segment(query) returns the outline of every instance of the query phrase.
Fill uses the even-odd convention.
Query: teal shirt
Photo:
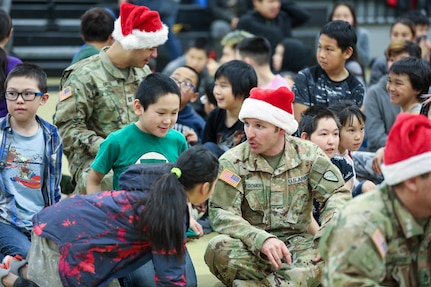
[[[99,53],[99,50],[93,46],[88,44],[86,44],[80,47],[80,48],[74,56],[72,60],[71,64],[74,64],[78,62],[83,59],[87,58],[91,56]]]
[[[145,163],[159,163],[174,162],[182,152],[186,150],[188,146],[184,136],[180,133],[172,129],[162,138],[146,133],[141,130],[133,123],[111,134],[101,143],[100,148],[93,163],[91,164],[91,168],[100,173],[106,174],[112,169],[114,173],[113,184],[114,191],[120,189],[118,182],[120,174],[126,170],[131,165]]]

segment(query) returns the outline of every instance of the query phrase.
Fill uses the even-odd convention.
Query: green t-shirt
[[[178,158],[180,154],[186,150],[188,146],[184,136],[180,133],[172,129],[162,138],[146,133],[141,130],[133,123],[111,134],[101,143],[100,148],[91,166],[95,171],[106,174],[112,169],[114,173],[113,182],[113,189],[116,190],[120,189],[118,182],[120,174],[126,170],[130,165],[144,163],[158,163],[173,162]]]
[[[99,53],[99,50],[93,46],[88,44],[84,44],[74,56],[72,60],[71,64],[74,64],[83,59],[87,58],[91,56]]]

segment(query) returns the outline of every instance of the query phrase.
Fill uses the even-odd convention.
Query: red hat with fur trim
[[[408,179],[431,171],[431,122],[425,115],[414,115],[406,113],[400,113],[397,118],[389,133],[385,149],[382,170],[385,180],[388,185],[395,185]]]
[[[286,87],[281,87],[275,90],[268,89],[256,88],[251,89],[249,98],[248,96],[243,103],[239,114],[239,118],[243,123],[245,118],[253,118],[268,122],[284,130],[289,134],[293,134],[298,128],[298,124],[293,115],[293,107],[294,93]]]
[[[125,50],[129,50],[147,48],[151,48],[159,46],[165,43],[168,38],[168,27],[162,23],[158,12],[150,10],[147,6],[138,6],[128,3],[123,3],[120,7],[120,17],[115,21],[113,35],[114,39],[120,43]]]

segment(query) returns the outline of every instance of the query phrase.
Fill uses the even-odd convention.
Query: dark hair
[[[342,20],[336,20],[327,23],[320,31],[320,35],[324,34],[330,38],[335,39],[339,48],[344,52],[350,47],[356,52],[357,35],[354,27],[348,23]]]
[[[204,37],[198,37],[194,39],[190,41],[189,41],[184,51],[184,53],[187,53],[190,49],[194,48],[198,50],[203,50],[207,56],[210,50],[208,43],[208,39]]]
[[[238,60],[232,60],[221,65],[216,71],[214,78],[216,80],[221,77],[225,77],[230,83],[232,88],[232,92],[234,97],[238,97],[243,96],[248,99],[249,93],[252,88],[257,86],[257,76],[253,67],[245,62]]]
[[[97,7],[87,10],[81,17],[81,34],[85,42],[86,41],[91,41],[102,42],[107,41],[109,37],[112,33],[114,29],[114,25],[115,19],[111,12],[104,8]]]
[[[353,5],[353,4],[345,2],[340,2],[336,4],[335,4],[330,13],[329,17],[328,22],[332,21],[332,19],[334,15],[335,11],[338,7],[343,6],[347,7],[352,15],[353,20],[353,24],[352,24],[355,28],[357,25],[357,19],[355,9]]]
[[[427,118],[428,116],[428,115],[431,103],[426,103],[428,104],[423,104],[421,107],[420,114],[425,115]]]
[[[424,62],[421,58],[408,57],[395,62],[389,70],[389,72],[397,75],[404,74],[408,76],[411,85],[414,89],[419,91],[418,100],[422,101],[420,95],[428,92],[430,86],[431,70],[428,64]]]
[[[282,66],[280,71],[290,71],[296,73],[310,65],[310,59],[312,59],[312,53],[311,48],[305,45],[304,43],[297,39],[291,38],[287,38],[282,40],[279,44],[284,45],[284,50],[282,62]]]
[[[0,41],[2,41],[9,36],[12,28],[12,20],[8,13],[2,8],[0,8]]]
[[[214,82],[212,81],[208,81],[205,87],[205,94],[209,103],[213,104],[216,108],[217,106],[217,100],[216,100],[213,92],[214,86]]]
[[[246,38],[239,42],[236,48],[239,52],[242,58],[248,57],[252,59],[256,64],[260,66],[265,65],[269,65],[271,57],[271,45],[269,41],[265,38],[260,36],[255,36],[250,38]]]
[[[422,25],[429,26],[430,24],[430,22],[426,14],[425,14],[418,10],[411,10],[409,11],[402,16],[405,18],[407,18],[411,20],[414,24],[415,25]]]
[[[166,95],[170,93],[178,95],[181,102],[181,93],[179,88],[177,84],[170,77],[166,75],[161,73],[155,72],[145,77],[142,81],[137,90],[136,97],[139,101],[145,110],[147,110],[148,106],[157,102],[159,98]]]
[[[195,91],[199,91],[200,83],[200,75],[198,71],[192,67],[188,66],[189,65],[184,65],[183,67],[188,69],[195,73],[195,74],[197,78],[196,88]]]
[[[340,102],[329,107],[329,109],[333,111],[337,116],[341,125],[341,127],[351,126],[353,123],[354,118],[356,117],[361,124],[365,124],[366,118],[365,114],[361,111],[359,107],[355,105],[350,102]]]
[[[146,234],[153,248],[157,251],[168,250],[174,247],[178,257],[184,256],[184,238],[185,234],[184,225],[184,216],[187,211],[187,199],[186,192],[199,184],[207,182],[214,185],[218,174],[219,165],[217,157],[207,149],[200,145],[196,145],[181,154],[177,160],[172,166],[181,169],[181,176],[178,178],[176,174],[169,172],[162,175],[153,183],[150,192],[150,197],[140,218],[140,226],[146,230]]]
[[[387,60],[392,56],[397,55],[399,55],[403,53],[408,53],[411,57],[420,58],[421,58],[421,50],[420,46],[413,42],[408,40],[398,39],[399,40],[392,41],[388,46],[385,52],[385,53]]]
[[[8,60],[6,51],[2,48],[0,46],[0,90],[1,92],[5,91],[5,85],[6,73],[8,65]]]
[[[397,24],[401,24],[408,27],[410,30],[414,38],[416,33],[415,30],[415,26],[413,22],[410,19],[406,18],[397,18],[392,24],[390,28],[390,33],[392,33],[393,27]]]
[[[333,111],[326,107],[317,105],[310,107],[302,113],[302,118],[299,124],[298,132],[300,136],[304,131],[310,137],[316,130],[320,119],[332,118],[335,122],[338,128],[342,128],[338,118]]]
[[[2,8],[0,8],[0,41],[2,41],[9,37],[11,32],[12,26],[12,20],[11,18],[6,11]],[[5,91],[5,83],[6,75],[8,64],[8,60],[6,51],[4,49],[0,48],[0,90],[1,92]]]
[[[6,78],[4,85],[5,88],[7,88],[8,83],[10,79],[17,77],[23,77],[36,80],[39,90],[44,93],[48,92],[47,77],[46,73],[45,72],[42,68],[37,65],[29,63],[22,63],[17,65],[9,72],[9,73]]]

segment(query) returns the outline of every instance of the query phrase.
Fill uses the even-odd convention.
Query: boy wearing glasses
[[[5,81],[5,89],[4,96],[6,100],[8,115],[0,119],[0,152],[1,156],[0,169],[1,174],[0,179],[0,261],[6,255],[26,257],[30,247],[32,224],[32,217],[44,208],[58,202],[61,197],[60,185],[61,177],[61,166],[63,146],[56,127],[36,115],[38,108],[46,103],[49,97],[47,83],[47,75],[40,67],[32,64],[18,64],[8,75]]]
[[[180,89],[181,97],[180,110],[178,114],[178,119],[173,128],[183,134],[186,138],[188,144],[192,145],[202,141],[203,132],[205,124],[203,118],[196,113],[190,103],[192,103],[196,101],[199,95],[198,90],[199,90],[200,78],[199,73],[193,68],[189,66],[183,66],[178,68],[171,74],[171,78],[175,81]]]

